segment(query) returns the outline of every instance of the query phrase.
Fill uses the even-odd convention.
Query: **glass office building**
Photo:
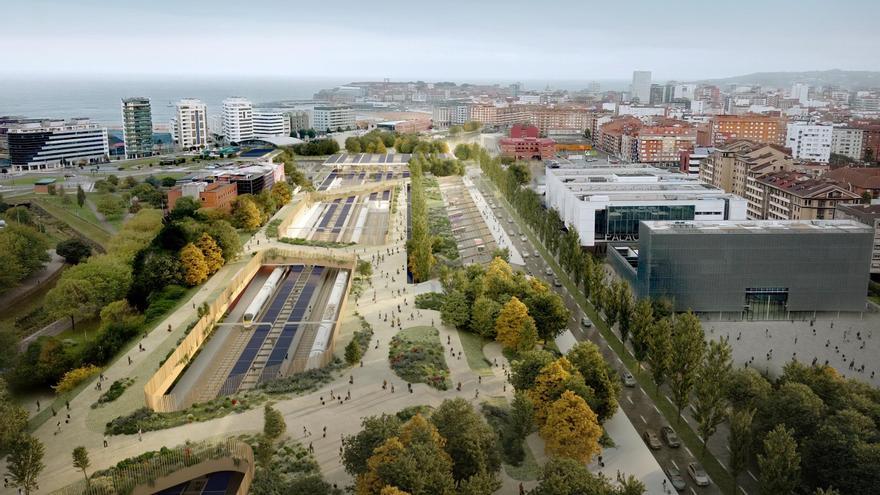
[[[873,235],[871,228],[854,221],[829,220],[825,221],[669,221],[641,222],[638,248],[609,249],[609,261],[632,286],[639,297],[666,298],[672,301],[676,310],[726,314],[729,318],[762,320],[787,319],[817,312],[865,311]]]

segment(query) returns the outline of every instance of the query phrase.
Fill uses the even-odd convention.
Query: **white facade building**
[[[638,225],[641,220],[746,220],[747,201],[743,198],[706,184],[693,177],[639,164],[612,167],[606,166],[567,168],[546,168],[546,199],[548,208],[556,208],[566,225],[573,225],[578,232],[582,246],[591,246],[610,241],[635,240],[638,236]]]
[[[252,103],[248,99],[240,97],[233,97],[223,100],[223,134],[228,142],[235,143],[254,138],[254,115]]]
[[[696,84],[677,84],[674,88],[673,93],[673,97],[676,99],[682,98],[683,99],[694,100],[694,93],[696,89]]]
[[[638,99],[640,103],[645,104],[649,103],[650,99],[651,77],[651,71],[634,71],[630,90],[632,99]]]
[[[619,116],[630,115],[637,117],[658,116],[665,116],[667,109],[664,107],[639,106],[628,104],[617,104],[617,113]]]
[[[336,105],[334,106],[316,106],[313,111],[312,119],[314,128],[319,132],[328,132],[340,130],[355,129],[355,119],[352,107],[344,105]]]
[[[207,147],[208,127],[206,105],[199,99],[182,99],[175,105],[175,114],[170,123],[170,128],[173,140],[180,149],[188,150],[203,149]]]
[[[9,158],[14,171],[46,170],[78,165],[107,162],[109,153],[107,128],[90,122],[90,119],[72,119],[67,121],[55,120],[27,120],[12,125],[7,131]]]
[[[792,157],[796,159],[812,161],[822,163],[829,163],[832,145],[832,139],[833,127],[830,125],[810,124],[805,122],[790,122],[787,126],[786,146],[792,150]]]
[[[290,121],[284,112],[270,110],[258,109],[253,111],[253,137],[266,137],[289,136],[291,132]]]
[[[791,98],[796,99],[803,105],[809,104],[809,85],[801,83],[796,83],[792,85],[791,94]]]
[[[832,133],[832,138],[831,153],[846,156],[854,160],[862,160],[864,130],[860,129],[844,127],[834,127]]]

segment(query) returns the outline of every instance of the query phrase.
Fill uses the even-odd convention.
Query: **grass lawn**
[[[63,205],[58,198],[44,198],[34,199],[50,214],[61,221],[69,225],[71,228],[102,246],[106,246],[112,236],[111,234],[102,228],[92,212],[87,207],[79,208],[74,201],[69,205]]]
[[[490,341],[479,335],[468,332],[459,332],[459,337],[461,341],[466,359],[469,366],[475,373],[484,376],[489,376],[493,375],[491,368],[491,364],[485,357],[482,350],[483,346]]]
[[[503,468],[508,475],[515,480],[520,481],[528,481],[535,480],[539,477],[540,468],[527,442],[523,442],[523,448],[525,455],[524,459],[520,466],[516,466],[505,464],[503,464]]]
[[[440,390],[446,390],[451,386],[448,367],[445,360],[444,349],[440,342],[438,329],[428,326],[419,326],[404,329],[392,338],[389,353],[389,361],[396,374],[406,381],[412,383],[425,383]]]
[[[100,326],[100,318],[94,318],[83,322],[77,321],[74,328],[69,329],[57,335],[56,338],[63,341],[68,339],[78,346],[96,337],[97,331]]]
[[[12,177],[6,178],[0,182],[1,183],[8,186],[33,185],[36,181],[44,179],[56,179],[55,185],[60,185],[65,181],[63,174],[48,176],[40,174],[40,175]]]

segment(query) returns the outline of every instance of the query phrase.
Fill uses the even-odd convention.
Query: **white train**
[[[250,327],[264,305],[271,297],[283,276],[285,270],[283,267],[275,268],[246,309],[242,319],[243,323],[246,328]]]
[[[337,310],[341,302],[347,284],[349,273],[346,271],[340,271],[337,275],[326,306],[312,347],[309,356],[310,358],[320,356],[328,347],[331,333],[336,317]]]

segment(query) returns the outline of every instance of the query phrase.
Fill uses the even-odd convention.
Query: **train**
[[[250,328],[263,307],[273,294],[284,274],[285,269],[282,267],[275,268],[246,309],[242,319],[245,328]]]
[[[328,348],[332,330],[336,317],[337,310],[342,300],[348,280],[349,272],[345,271],[340,271],[337,275],[332,289],[328,299],[326,307],[316,334],[315,339],[309,354],[310,358],[319,356]]]

